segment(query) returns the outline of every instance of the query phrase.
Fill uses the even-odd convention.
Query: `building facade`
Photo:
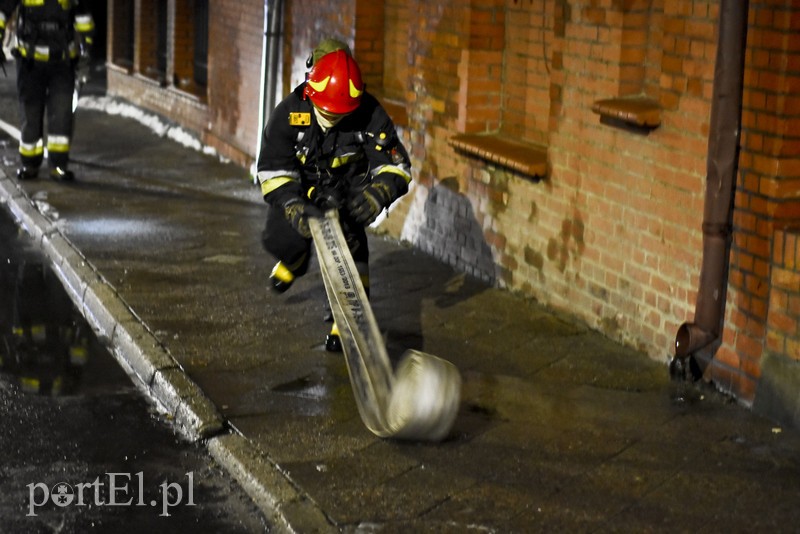
[[[259,107],[265,8],[281,4],[279,94],[285,94],[305,77],[305,58],[320,37],[337,37],[350,43],[370,90],[381,98],[399,127],[414,160],[414,186],[382,224],[382,229],[475,276],[573,314],[609,336],[667,362],[675,353],[676,331],[694,315],[703,256],[703,229],[711,113],[720,22],[721,0],[383,0],[284,0],[108,0],[108,91],[177,121],[246,169],[253,161],[259,133]],[[750,0],[744,61],[742,117],[722,331],[705,377],[746,404],[767,404],[800,422],[800,46],[800,5],[791,0]]]

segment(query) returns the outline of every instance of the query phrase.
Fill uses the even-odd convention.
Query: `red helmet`
[[[355,60],[344,50],[336,50],[323,56],[313,65],[308,78],[304,93],[312,102],[315,106],[330,113],[339,114],[346,114],[355,110],[359,105],[364,89],[364,84],[362,80],[360,70]]]

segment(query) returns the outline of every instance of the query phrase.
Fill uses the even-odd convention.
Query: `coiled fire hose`
[[[345,241],[335,210],[331,210],[322,218],[310,218],[309,223],[315,246],[323,280],[334,318],[339,328],[341,341],[356,402],[362,420],[369,430],[379,437],[431,441],[439,441],[447,437],[455,420],[460,402],[461,378],[459,371],[452,363],[430,354],[411,349],[405,351],[395,373],[392,368],[385,345],[353,260]]]

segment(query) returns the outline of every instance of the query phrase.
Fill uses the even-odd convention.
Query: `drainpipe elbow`
[[[697,351],[712,343],[717,337],[716,333],[706,330],[694,323],[684,323],[678,330],[675,341],[675,354],[677,358],[685,359]]]

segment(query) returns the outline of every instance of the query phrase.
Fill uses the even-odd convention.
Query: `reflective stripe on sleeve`
[[[407,184],[411,182],[411,177],[410,173],[401,166],[391,165],[383,165],[376,168],[373,172],[373,177],[383,173],[389,173],[396,174],[402,176],[405,180]]]
[[[299,182],[299,173],[292,171],[259,171],[256,175],[261,187],[262,195],[266,196],[277,188],[290,182]]]
[[[287,177],[277,177],[261,183],[261,188],[262,196],[266,196],[281,186],[288,183],[295,181]]]

